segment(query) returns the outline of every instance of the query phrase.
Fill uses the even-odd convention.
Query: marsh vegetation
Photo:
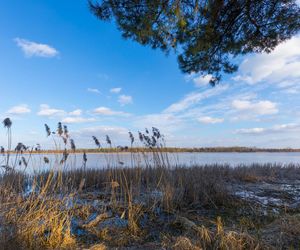
[[[62,142],[64,152],[57,156],[57,165],[53,169],[31,173],[26,171],[31,159],[30,151],[35,149],[21,144],[16,145],[16,154],[11,155],[11,122],[6,121],[5,126],[8,133],[8,150],[3,151],[4,164],[1,168],[0,181],[0,249],[7,249],[223,249],[300,249],[300,169],[298,165],[255,164],[235,167],[220,164],[188,167],[171,165],[167,153],[163,150],[165,144],[159,130],[155,129],[138,134],[138,140],[129,132],[129,144],[133,147],[136,139],[143,143],[147,155],[140,149],[139,156],[147,163],[142,167],[135,164],[137,155],[132,153],[132,165],[128,167],[122,166],[93,169],[87,168],[88,154],[82,153],[82,168],[63,170],[66,161],[76,149],[75,142],[69,134],[68,129],[59,123],[55,136],[47,125],[46,132],[49,137],[53,137],[55,146]],[[97,148],[101,147],[100,141],[96,136],[92,138]],[[113,143],[108,135],[105,140],[108,147],[112,147]],[[46,165],[47,157],[40,156]],[[23,154],[24,149],[30,152]]]

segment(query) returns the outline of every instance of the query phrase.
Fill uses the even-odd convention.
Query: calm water
[[[292,163],[296,164],[300,164],[300,153],[267,153],[262,153],[167,153],[169,161],[172,166],[177,166],[184,165],[186,166],[212,164],[228,164],[234,167],[241,164],[247,165],[255,163],[278,163],[287,165]],[[145,156],[141,154],[119,153],[109,154],[87,154],[87,161],[86,168],[99,168],[123,166],[145,166],[147,161],[147,165],[154,165],[154,161],[150,153]],[[69,169],[77,167],[78,168],[83,166],[82,154],[69,155],[67,162],[62,165],[58,163],[62,160],[62,154],[52,155],[38,155],[36,154],[31,156],[25,154],[24,156],[29,163],[27,169],[30,172],[44,170],[51,168],[58,168]],[[15,155],[11,155],[10,165],[18,165],[20,158],[16,159]],[[0,166],[5,164],[5,158],[0,155]],[[49,158],[49,164],[44,164],[44,156]],[[21,169],[24,169],[24,166],[17,166]]]

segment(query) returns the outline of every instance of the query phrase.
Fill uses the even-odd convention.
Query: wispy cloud
[[[74,117],[66,117],[62,119],[62,122],[68,124],[81,123],[85,123],[94,122],[97,120],[94,118],[85,118],[83,117],[78,116]]]
[[[31,109],[27,106],[29,105],[23,104],[21,105],[15,106],[11,108],[7,111],[8,114],[15,115],[27,114],[31,112]]]
[[[276,133],[290,132],[299,131],[300,129],[300,124],[292,123],[288,124],[283,124],[272,126],[274,127],[266,128],[259,127],[253,128],[249,128],[239,129],[234,132],[238,134],[253,135],[258,135]]]
[[[37,115],[52,118],[58,118],[62,121],[61,122],[69,124],[76,123],[82,123],[95,122],[96,120],[95,118],[91,117],[83,117],[81,116],[83,112],[81,109],[77,109],[70,112],[66,112],[66,111],[62,109],[52,108],[48,105],[46,104],[42,104],[41,103],[39,113],[38,111]]]
[[[76,132],[77,133],[86,136],[90,137],[96,134],[100,137],[102,136],[103,138],[107,135],[111,136],[118,135],[125,135],[127,139],[128,137],[128,129],[123,127],[113,126],[97,126],[93,127],[89,127],[83,128]]]
[[[191,82],[192,81],[196,87],[204,87],[208,85],[209,85],[210,81],[213,77],[211,74],[205,75],[203,75],[195,73],[190,73],[192,74],[189,74],[184,77],[187,82]]]
[[[40,116],[48,116],[46,117],[61,116],[66,114],[66,112],[64,110],[60,109],[51,108],[49,105],[45,104],[41,104],[40,106],[40,110],[37,114]]]
[[[101,93],[99,89],[95,88],[88,88],[87,91],[93,93],[100,94]]]
[[[273,102],[267,100],[253,101],[252,102],[248,100],[234,100],[232,103],[232,107],[237,110],[239,111],[246,112],[250,112],[250,114],[255,115],[267,115],[274,114],[278,113],[277,104]]]
[[[209,84],[211,79],[212,79],[212,75],[206,75],[204,76],[199,76],[194,78],[193,81],[196,84],[194,85],[198,87],[202,86],[205,86]]]
[[[19,38],[15,38],[14,40],[16,43],[18,47],[20,47],[26,57],[34,57],[32,56],[40,57],[48,57],[48,58],[57,56],[59,53],[57,50],[49,45],[40,43],[38,43],[24,39]]]
[[[82,114],[82,110],[81,109],[77,109],[69,113],[69,115],[74,116],[80,116]]]
[[[120,95],[118,99],[118,103],[119,102],[121,106],[125,106],[125,105],[133,103],[133,100],[132,96],[126,95]]]
[[[72,136],[76,138],[76,142],[78,141],[82,143],[84,145],[88,145],[88,147],[93,147],[94,145],[94,141],[92,140],[92,136],[97,136],[97,137],[100,141],[101,144],[103,144],[105,140],[106,135],[110,135],[109,136],[112,141],[113,145],[123,144],[127,145],[129,143],[128,130],[127,128],[115,126],[96,126],[92,127],[88,127],[82,128],[72,133]]]
[[[222,86],[218,86],[204,91],[198,92],[193,92],[187,95],[181,100],[180,101],[169,106],[164,112],[168,113],[181,112],[197,104],[201,101],[211,97],[214,96],[218,95],[222,93],[228,89],[228,85],[224,85]]]
[[[111,91],[109,92],[114,93],[116,94],[121,92],[122,88],[118,87],[117,88],[113,88],[109,90]]]
[[[176,131],[181,128],[184,122],[180,117],[173,114],[167,113],[160,113],[156,114],[150,114],[142,116],[136,117],[134,120],[134,124],[137,129],[141,129],[155,127],[159,128],[163,133],[167,133],[170,135],[171,133]]]
[[[233,79],[240,82],[245,82],[249,84],[256,84],[262,82],[271,83],[275,83],[277,84],[283,81],[293,81],[300,78],[300,36],[297,36],[279,45],[272,53],[268,54],[267,53],[259,54],[254,55],[245,59],[241,65],[238,74]]]
[[[197,120],[201,123],[208,124],[212,124],[221,123],[225,120],[222,118],[215,118],[207,116],[203,116],[205,117],[199,117]]]
[[[93,110],[93,112],[94,114],[108,116],[119,116],[119,115],[123,116],[127,116],[130,114],[120,111],[116,111],[111,109],[107,107],[99,107]]]

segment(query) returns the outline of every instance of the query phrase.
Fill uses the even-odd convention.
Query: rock
[[[90,250],[106,250],[107,248],[104,244],[100,243],[102,244],[98,244],[91,247]]]
[[[192,229],[196,231],[199,231],[199,229],[197,225],[193,222],[185,217],[179,216],[177,216],[174,222],[175,224],[179,224],[186,230],[190,230]]]
[[[98,215],[95,219],[94,219],[87,224],[82,225],[83,228],[89,228],[97,226],[100,222],[109,218],[112,216],[111,213],[106,213],[108,212]]]
[[[127,227],[128,225],[128,221],[119,217],[112,217],[114,218],[110,218],[103,221],[98,224],[97,227],[98,230],[102,230],[106,228],[108,228],[112,230],[116,229],[123,229]]]

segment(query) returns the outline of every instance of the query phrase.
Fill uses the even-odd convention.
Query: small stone
[[[88,228],[97,226],[100,222],[109,218],[112,216],[111,213],[106,213],[108,212],[98,215],[95,219],[94,219],[87,224],[84,224],[83,227]]]

